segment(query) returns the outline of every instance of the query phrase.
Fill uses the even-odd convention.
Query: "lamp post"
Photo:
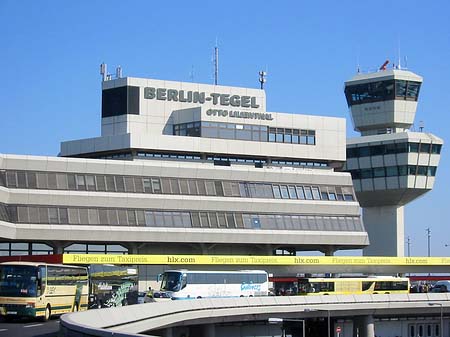
[[[440,332],[439,336],[443,336],[443,305],[442,303],[428,303],[428,305],[433,306],[437,305],[440,306]]]
[[[275,318],[268,318],[268,323],[271,324],[281,324],[284,322],[302,322],[302,336],[305,337],[305,325],[306,321],[303,319],[293,319]],[[283,332],[283,336],[285,335],[284,330],[284,328],[282,328]]]
[[[430,243],[431,235],[431,229],[429,227],[426,229],[427,235],[427,243],[428,257],[432,256],[431,255]]]

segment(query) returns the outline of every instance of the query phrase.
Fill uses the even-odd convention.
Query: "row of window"
[[[418,99],[421,83],[416,81],[394,80],[384,80],[386,81],[381,81],[359,84],[347,86],[345,89],[345,93],[348,106],[384,101],[396,99],[417,101]]]
[[[173,125],[173,134],[179,136],[201,137],[208,138],[228,139],[254,141],[267,142],[272,142],[296,144],[312,145],[316,145],[316,135],[314,130],[307,130],[287,128],[274,128],[266,126],[242,124],[198,121]]]
[[[92,175],[46,172],[22,171],[0,171],[0,185],[12,188],[47,189],[93,191],[163,194],[186,195],[195,195],[229,197],[285,199],[316,200],[337,200],[354,201],[352,187],[330,186],[309,186],[255,183],[232,181],[172,178],[140,177],[105,175]]]
[[[8,207],[9,219],[5,220],[13,223],[91,225],[136,226],[182,228],[230,228],[274,230],[302,230],[325,231],[363,231],[362,223],[359,216],[334,216],[300,215],[260,214],[252,214],[233,212],[218,212],[214,211],[204,212],[190,211],[186,212],[126,209],[58,207],[48,207],[17,205]]]
[[[328,200],[337,201],[335,200],[344,201],[354,201],[353,191],[351,187],[341,187],[325,186],[320,187],[316,186],[273,185],[272,186],[273,195],[277,199],[289,199],[312,200]],[[264,189],[260,187],[262,186],[257,186],[261,191]]]
[[[51,246],[41,243],[36,243],[14,242],[0,242],[0,256],[6,256],[29,255],[46,255],[53,254],[54,250]],[[0,208],[5,206],[0,203]]]
[[[394,143],[377,145],[358,147],[347,148],[346,152],[347,154],[347,158],[355,158],[371,156],[385,155],[389,154],[406,153],[421,153],[436,154],[440,154],[442,146],[441,144],[420,143],[404,142],[399,143]]]
[[[268,142],[287,143],[297,144],[312,145],[316,145],[316,135],[314,130],[302,130],[298,129],[278,128],[269,128],[269,135]]]
[[[187,280],[186,280],[188,284],[236,284],[240,285],[244,283],[246,284],[253,283],[257,284],[267,282],[267,274],[243,273],[188,273],[187,276]]]
[[[297,230],[320,231],[365,231],[359,217],[349,217],[306,215],[287,215],[265,214],[242,214],[238,213],[204,212],[191,212],[192,224],[193,227],[209,228],[237,228],[252,229],[275,230]]]
[[[160,159],[167,160],[200,161],[206,160],[197,154],[164,153],[145,152],[141,151],[136,153],[136,158],[141,159]],[[207,155],[203,157],[208,161],[212,161],[216,164],[226,162],[230,165],[234,163],[245,164],[252,164],[256,167],[263,167],[269,162],[264,158],[253,158],[229,156]],[[327,167],[329,163],[307,160],[271,159],[270,165],[277,166],[302,166]],[[129,160],[133,159],[132,153],[115,153],[99,156],[92,157],[96,159],[109,159]]]
[[[436,176],[437,167],[424,166],[408,165],[403,165],[399,166],[378,167],[365,169],[353,170],[349,170],[352,176],[352,179],[365,179],[385,177],[402,176],[412,175],[423,176]]]
[[[42,243],[14,242],[0,242],[0,256],[8,256],[31,255],[47,255],[54,254],[54,248],[46,244]],[[128,254],[128,249],[120,245],[114,244],[72,244],[64,248],[64,253],[85,254]]]

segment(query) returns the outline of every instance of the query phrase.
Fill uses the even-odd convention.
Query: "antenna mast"
[[[217,37],[216,39],[216,44],[214,50],[214,85],[217,85],[218,83],[218,48]]]
[[[259,71],[259,76],[260,88],[263,89],[264,87],[264,83],[266,82],[266,78],[267,72],[265,71]]]

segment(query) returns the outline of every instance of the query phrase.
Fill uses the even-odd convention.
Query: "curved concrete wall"
[[[61,331],[63,336],[135,336],[146,331],[147,337],[153,331],[178,326],[194,324],[211,324],[229,322],[266,320],[270,317],[300,318],[317,317],[327,317],[329,312],[335,317],[342,317],[368,315],[384,315],[397,314],[420,315],[434,311],[439,313],[441,305],[430,306],[429,303],[441,303],[444,311],[448,312],[450,308],[450,293],[428,293],[426,294],[369,295],[309,296],[273,297],[200,299],[196,300],[156,302],[125,307],[101,309],[64,315],[61,319]]]

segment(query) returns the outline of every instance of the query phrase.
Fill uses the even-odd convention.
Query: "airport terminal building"
[[[126,77],[112,79],[108,77],[102,81],[102,129],[100,137],[62,142],[59,156],[51,157],[2,154],[0,158],[0,255],[19,255],[63,253],[266,255],[293,254],[297,251],[319,251],[331,256],[336,250],[365,248],[369,243],[368,235],[363,225],[350,173],[340,172],[346,160],[346,124],[344,118],[324,117],[291,113],[267,112],[265,90]]]

